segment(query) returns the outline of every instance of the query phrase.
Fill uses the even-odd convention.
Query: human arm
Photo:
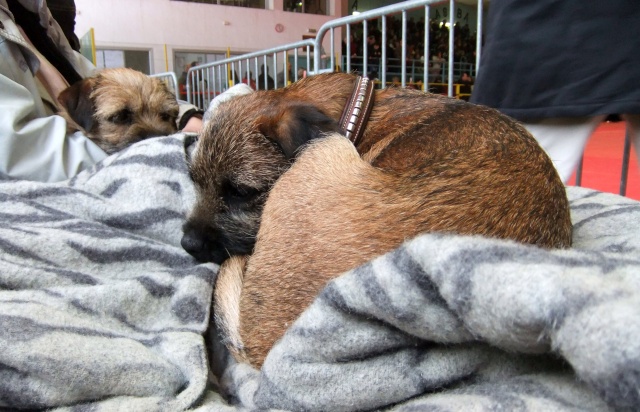
[[[42,64],[31,43],[23,37],[22,32],[4,6],[0,11],[1,28],[0,33],[0,173],[14,178],[50,182],[68,179],[106,157],[105,153],[89,139],[80,133],[68,134],[66,121],[62,117],[55,115],[55,99],[35,78]],[[71,64],[76,72],[84,77],[91,75],[95,67],[80,54],[72,50],[55,21],[51,20],[53,24],[48,27],[48,33],[60,52]],[[47,11],[46,6],[39,14],[44,15]]]
[[[0,136],[0,172],[15,178],[50,182],[69,179],[84,169],[105,158],[106,154],[90,140],[80,133],[67,134],[67,122],[61,117],[56,115],[44,116],[39,115],[44,111],[42,101],[37,101],[26,87],[0,73]]]
[[[34,74],[39,68],[38,58],[31,48],[30,44],[23,40],[20,31],[11,18],[3,11],[0,16],[3,26],[0,43],[0,173],[16,178],[43,181],[61,181],[72,177],[82,170],[105,158],[106,154],[87,138],[79,133],[67,135],[67,122],[61,117],[53,114],[54,109],[44,102]],[[69,49],[65,48],[75,67],[81,74],[88,73],[92,67],[88,61]]]
[[[203,123],[201,118],[193,117],[187,121],[187,122],[185,126],[182,130],[182,132],[187,133],[198,133],[201,131]]]
[[[180,100],[178,101],[180,109],[178,117],[178,128],[181,132],[188,133],[199,133],[202,128],[202,120],[204,112],[193,105],[184,101]]]

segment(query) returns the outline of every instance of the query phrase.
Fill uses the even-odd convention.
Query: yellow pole
[[[169,71],[168,58],[168,51],[167,46],[168,45],[164,44],[164,48],[165,64],[165,72],[167,72]]]
[[[231,87],[234,85],[233,82],[233,78],[231,72],[231,66],[229,65],[227,65],[227,69],[228,71],[227,76],[228,74],[228,79],[229,87]],[[231,54],[230,49],[228,46],[226,56],[227,58],[231,57]]]
[[[97,64],[96,48],[95,43],[94,29],[92,28],[90,28],[90,38],[92,59],[94,66]]]

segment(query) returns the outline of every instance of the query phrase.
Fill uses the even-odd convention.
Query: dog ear
[[[301,103],[291,103],[281,109],[277,109],[275,114],[267,116],[263,116],[258,119],[258,125],[259,129],[268,139],[273,141],[278,144],[282,151],[289,160],[294,158],[301,147],[311,140],[319,137],[328,132],[339,131],[338,123],[334,120],[312,105]]]
[[[94,103],[90,98],[92,90],[93,92],[95,79],[85,79],[75,83],[60,93],[58,97],[58,101],[67,112],[72,120],[86,131],[89,131],[93,127],[95,120],[93,116],[95,109]]]

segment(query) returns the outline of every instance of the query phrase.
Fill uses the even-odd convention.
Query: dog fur
[[[95,77],[85,78],[59,93],[58,100],[62,107],[60,114],[67,120],[70,132],[80,130],[108,154],[116,152],[138,141],[151,137],[176,133],[179,108],[175,95],[171,93],[165,83],[156,78],[152,78],[136,70],[123,68],[101,70]]]
[[[363,136],[357,147],[335,132],[343,108],[352,91],[355,79],[352,75],[335,73],[308,77],[284,89],[258,92],[232,100],[220,106],[203,132],[192,159],[190,172],[197,190],[198,200],[184,227],[183,247],[201,261],[223,262],[228,256],[245,255],[224,262],[216,285],[214,314],[228,347],[237,359],[259,367],[270,348],[330,279],[400,245],[404,240],[426,232],[444,232],[505,238],[549,248],[570,247],[572,229],[565,190],[550,159],[520,124],[492,109],[426,93],[395,88],[376,91],[375,104]]]

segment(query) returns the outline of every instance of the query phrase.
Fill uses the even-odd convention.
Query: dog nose
[[[211,232],[187,223],[183,228],[183,235],[181,239],[181,245],[185,251],[191,255],[198,261],[203,263],[210,262],[220,264],[230,256],[225,249],[220,246],[217,238]]]
[[[205,243],[201,236],[200,236],[193,230],[185,230],[181,240],[181,245],[185,251],[186,251],[197,259],[201,255],[205,247]]]
[[[157,128],[148,128],[150,129],[141,130],[138,136],[140,140],[148,139],[149,138],[161,136],[169,134],[171,134]]]
[[[181,239],[181,247],[187,252],[200,262],[209,262],[221,264],[233,254],[249,254],[252,249],[240,248],[232,242],[220,231],[202,224],[187,222],[183,226],[183,235]],[[251,247],[254,245],[252,241]]]

